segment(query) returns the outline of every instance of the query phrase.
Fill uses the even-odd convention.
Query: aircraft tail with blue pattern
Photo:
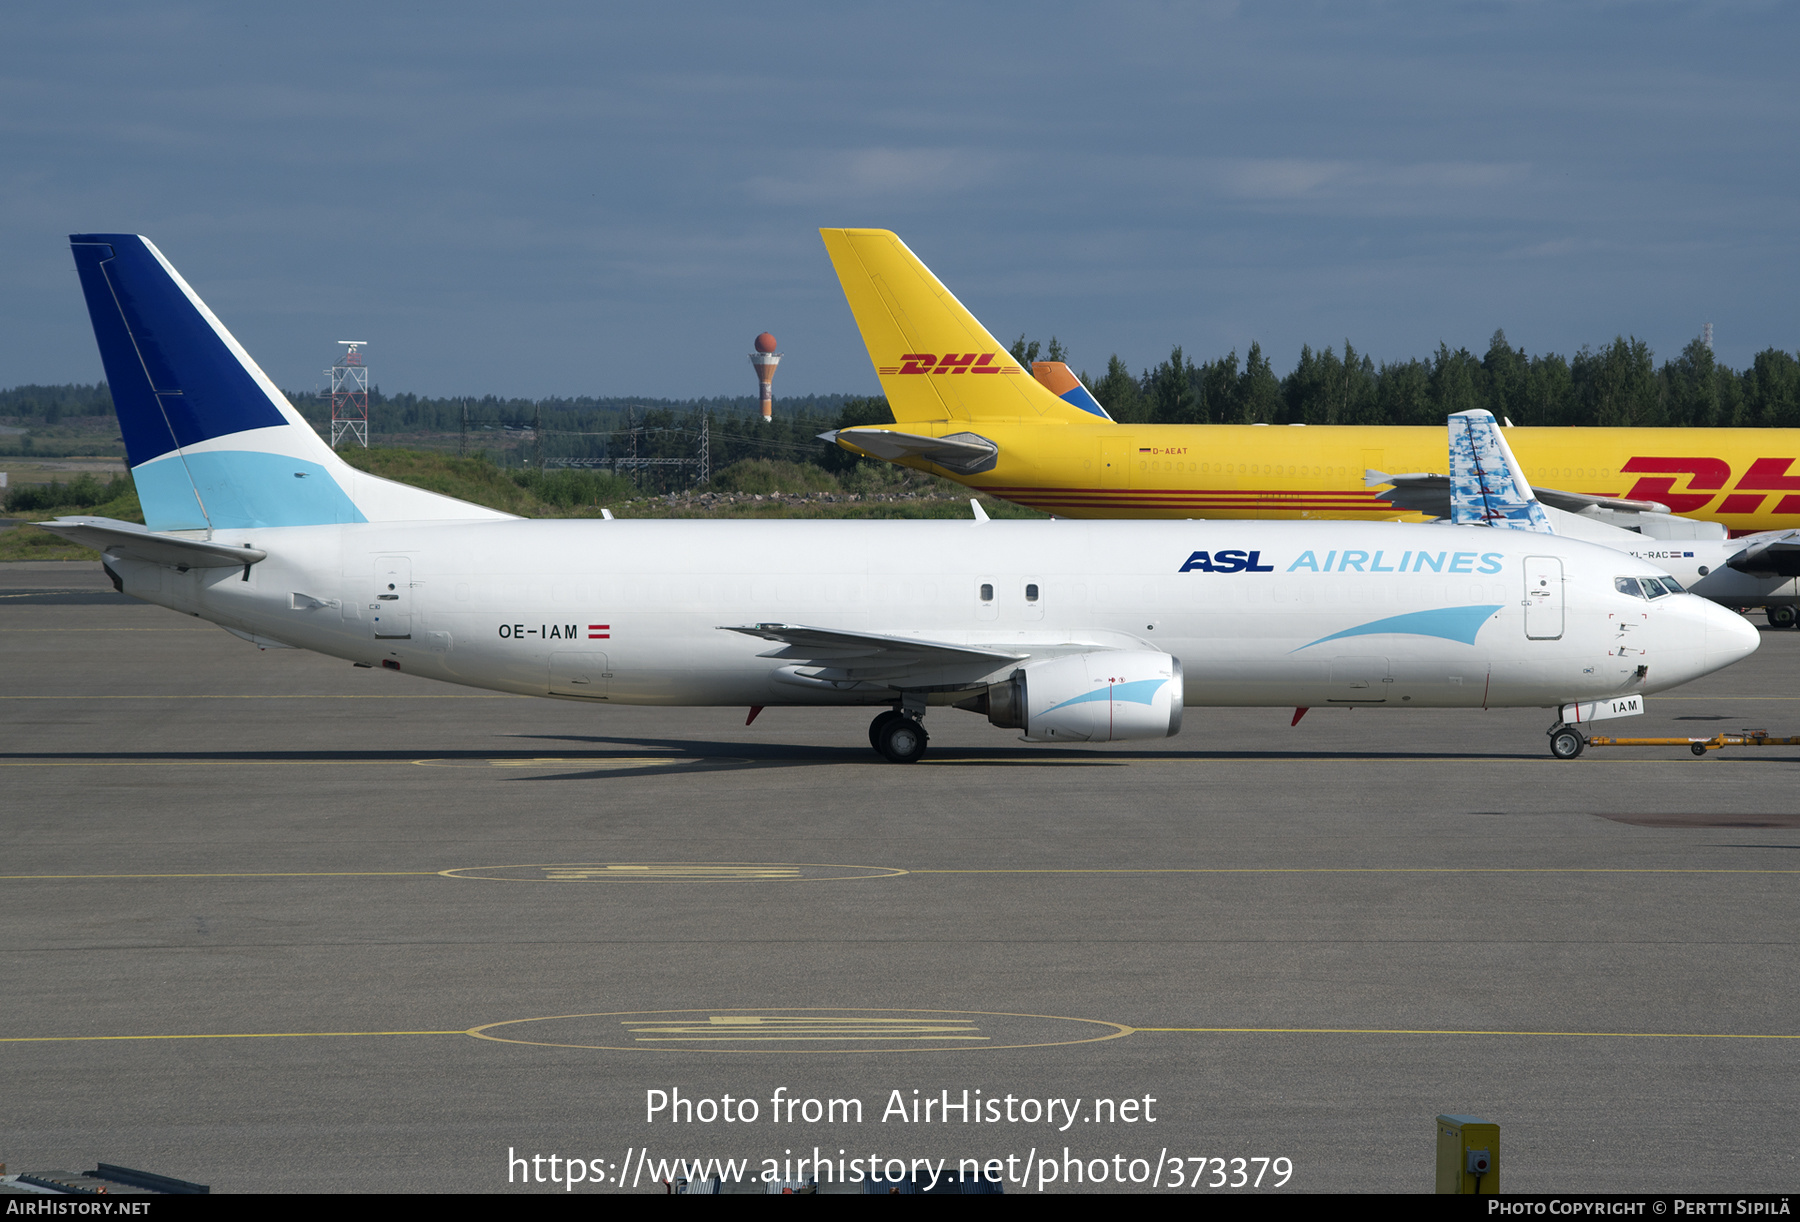
[[[1555,533],[1543,508],[1504,439],[1492,414],[1484,409],[1452,414],[1448,419],[1452,523],[1459,525],[1480,525],[1548,534]]]
[[[78,234],[70,240],[147,526],[153,531],[196,531],[386,521],[482,519],[512,516],[359,472],[342,461],[309,425],[156,247],[141,235]]]

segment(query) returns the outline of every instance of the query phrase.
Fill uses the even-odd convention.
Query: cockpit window
[[[1663,578],[1644,577],[1639,580],[1649,598],[1653,599],[1665,596],[1672,592],[1664,586]]]
[[[1628,577],[1615,577],[1615,589],[1620,593],[1635,597],[1645,597],[1636,578]]]
[[[1681,593],[1686,592],[1684,587],[1673,578],[1665,575],[1659,579],[1666,589],[1671,593]]]

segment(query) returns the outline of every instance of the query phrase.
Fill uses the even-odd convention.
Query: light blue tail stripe
[[[164,457],[134,468],[132,472],[147,524],[154,530],[227,529],[359,523],[367,520],[324,466],[304,459],[255,451],[214,451]],[[195,495],[196,488],[207,513],[203,519]]]

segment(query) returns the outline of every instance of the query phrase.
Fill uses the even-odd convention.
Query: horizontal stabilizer
[[[259,549],[191,539],[176,535],[152,531],[139,524],[98,517],[62,517],[53,521],[36,523],[41,528],[75,543],[112,555],[181,569],[246,566],[266,559],[267,553]]]
[[[890,430],[862,427],[834,431],[819,435],[822,439],[830,441],[847,450],[892,462],[910,458],[926,461],[964,475],[977,474],[993,469],[998,459],[998,448],[995,443],[974,433],[962,432],[943,437],[933,437]]]

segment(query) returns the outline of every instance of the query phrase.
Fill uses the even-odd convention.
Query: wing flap
[[[851,632],[780,623],[762,623],[745,626],[724,626],[722,630],[737,632],[775,642],[783,647],[758,655],[763,657],[802,658],[833,662],[867,659],[871,661],[939,664],[973,662],[994,666],[1023,658],[1026,654],[887,634]]]

